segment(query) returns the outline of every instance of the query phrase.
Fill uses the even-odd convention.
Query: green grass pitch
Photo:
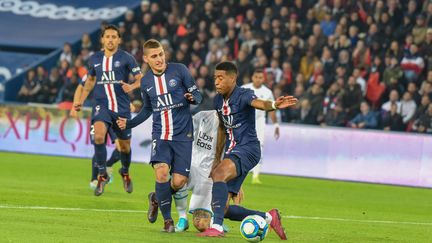
[[[185,233],[167,234],[161,233],[162,222],[160,216],[155,224],[148,223],[146,219],[147,202],[146,196],[154,187],[154,177],[150,166],[142,164],[132,164],[131,173],[134,183],[134,191],[131,195],[124,192],[118,174],[115,174],[114,183],[107,186],[104,194],[100,197],[95,197],[89,187],[90,161],[86,159],[80,159],[8,153],[0,153],[0,242],[203,242],[246,242],[241,237],[238,230],[239,222],[226,221],[231,230],[224,239],[205,239],[197,238],[195,228]],[[311,179],[263,175],[262,180],[264,184],[251,186],[249,177],[244,183],[245,199],[243,205],[248,208],[266,210],[276,207],[282,211],[284,224],[290,241],[295,242],[432,242],[432,189],[425,189]],[[276,242],[279,238],[271,231],[264,242]],[[175,220],[178,215],[173,214]]]

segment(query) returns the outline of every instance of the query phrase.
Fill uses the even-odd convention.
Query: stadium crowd
[[[279,116],[282,122],[363,128],[424,133],[432,133],[432,0],[295,0],[291,1],[281,0],[268,1],[264,0],[230,0],[196,1],[178,0],[154,2],[142,0],[139,11],[127,11],[123,22],[118,23],[122,34],[122,49],[131,53],[142,66],[144,70],[148,70],[142,58],[142,43],[151,37],[160,40],[166,51],[167,59],[187,65],[205,99],[194,111],[212,109],[214,93],[213,71],[216,64],[225,60],[235,61],[239,70],[238,85],[249,83],[254,69],[264,68],[266,84],[273,92],[275,97],[282,95],[293,95],[301,100],[296,108],[282,111]],[[92,41],[88,34],[83,34],[80,51],[74,53],[69,43],[65,44],[57,65],[48,71],[41,67],[29,71],[18,96],[18,101],[48,103],[72,101],[75,88],[86,73],[86,64],[90,55],[101,48],[100,44]],[[132,98],[139,99],[139,93],[135,93]]]

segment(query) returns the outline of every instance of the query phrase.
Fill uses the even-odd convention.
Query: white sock
[[[217,224],[212,224],[211,228],[213,228],[221,232],[223,232],[223,227],[221,225]]]
[[[270,224],[272,220],[272,216],[267,212],[266,213],[266,218],[265,219],[268,224]]]
[[[187,219],[187,211],[186,213],[187,207],[187,201],[188,191],[184,188],[182,188],[173,195],[174,200],[175,202],[176,208],[178,212],[179,216],[179,218],[183,218]]]

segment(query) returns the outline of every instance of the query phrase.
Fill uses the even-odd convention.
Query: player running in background
[[[277,209],[273,209],[268,212],[250,210],[237,205],[230,205],[227,203],[232,196],[238,193],[241,186],[249,171],[259,162],[261,154],[259,141],[256,134],[255,123],[255,109],[270,111],[278,109],[290,107],[297,103],[297,99],[291,96],[280,97],[274,102],[257,99],[252,90],[243,88],[236,86],[237,72],[237,67],[232,62],[223,62],[216,65],[214,76],[217,94],[215,97],[215,107],[221,120],[220,125],[221,132],[225,132],[226,138],[225,151],[224,158],[214,165],[211,175],[213,181],[212,196],[212,207],[214,215],[212,226],[197,236],[217,237],[224,236],[222,224],[225,217],[239,222],[249,215],[258,215],[265,218],[281,239],[286,240],[286,235],[282,225],[280,215]],[[222,151],[216,151],[217,154]]]
[[[131,55],[124,51],[118,49],[121,39],[120,33],[117,27],[112,25],[108,25],[103,29],[101,39],[105,50],[97,52],[89,58],[88,78],[85,83],[81,97],[79,102],[73,106],[77,111],[80,110],[82,105],[90,92],[94,89],[95,103],[93,120],[95,136],[95,155],[98,166],[98,183],[94,193],[97,197],[104,192],[104,188],[109,179],[106,169],[106,162],[107,152],[105,144],[105,139],[108,128],[113,128],[119,140],[120,150],[120,159],[122,163],[122,167],[119,171],[123,181],[125,190],[130,194],[133,190],[132,182],[129,175],[129,170],[131,159],[131,154],[130,143],[131,133],[130,129],[124,130],[119,129],[115,121],[120,117],[129,119],[131,117],[130,110],[130,102],[128,94],[123,91],[122,87],[122,81],[127,82],[131,72],[136,80],[140,80],[142,76],[140,69],[135,60]]]
[[[120,146],[119,148],[119,143],[115,134],[111,126],[108,130],[108,135],[110,136],[110,140],[115,143],[116,147],[113,151],[110,158],[107,162],[107,166],[108,174],[110,174],[109,168],[115,163],[119,160],[120,155],[119,154]],[[98,167],[96,161],[95,154],[92,157],[92,173],[90,183],[90,188],[94,189],[97,187],[97,183]],[[78,103],[81,96],[83,87],[87,77],[87,75],[85,75],[76,89],[74,95],[73,104]],[[94,125],[92,124],[89,132],[90,134],[91,143],[94,145]],[[69,114],[71,117],[75,118],[79,117],[77,111],[72,107]],[[112,181],[112,177],[110,177],[110,182]],[[93,112],[91,116],[93,119]]]
[[[117,123],[120,128],[130,129],[143,122],[152,114],[153,114],[151,163],[155,172],[156,181],[155,186],[155,192],[149,194],[149,205],[148,218],[151,223],[156,222],[158,206],[164,218],[164,232],[175,232],[174,223],[171,216],[172,195],[186,184],[190,172],[193,132],[192,116],[190,110],[190,103],[196,104],[201,102],[202,98],[193,78],[185,65],[177,63],[165,63],[165,53],[160,42],[151,38],[143,44],[143,59],[149,65],[150,69],[141,80],[141,91],[143,99],[143,107],[138,115],[131,120],[119,118]],[[129,85],[131,89],[137,86]]]
[[[261,184],[259,177],[263,159],[263,152],[265,133],[266,111],[262,110],[256,110],[256,130],[258,139],[260,142],[261,153],[261,157],[260,161],[253,169],[252,184]],[[274,97],[272,91],[264,85],[264,74],[262,69],[256,69],[252,76],[252,83],[249,83],[242,86],[243,88],[247,88],[253,90],[257,98],[264,100],[274,101]],[[272,121],[275,126],[274,136],[276,140],[279,138],[279,124],[278,124],[275,111],[267,111]]]

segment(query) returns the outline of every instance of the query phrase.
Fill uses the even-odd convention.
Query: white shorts
[[[188,190],[192,191],[191,198],[189,204],[189,213],[194,213],[192,212],[198,209],[203,210],[210,212],[213,215],[211,207],[212,191],[213,182],[212,179],[199,173],[197,168],[192,166],[191,169],[187,186]]]

